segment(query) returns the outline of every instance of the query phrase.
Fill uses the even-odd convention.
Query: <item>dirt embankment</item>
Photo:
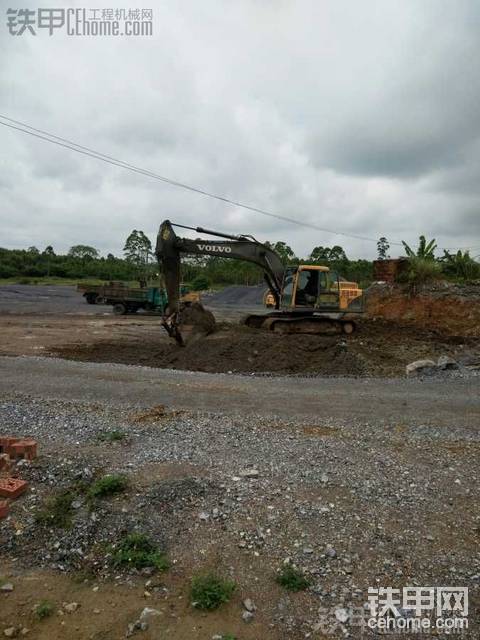
[[[370,318],[380,318],[436,331],[449,336],[465,336],[480,337],[480,285],[459,286],[445,283],[422,287],[415,292],[409,291],[402,287],[383,284],[376,284],[370,287],[367,292],[367,313]]]
[[[424,358],[437,358],[441,355],[451,355],[456,357],[465,352],[476,352],[480,347],[478,339],[454,336],[442,337],[434,332],[411,327],[402,327],[382,320],[374,321],[363,320],[359,325],[357,332],[350,336],[279,335],[271,332],[224,323],[212,334],[183,348],[166,341],[146,342],[132,336],[120,340],[104,340],[60,346],[49,351],[53,354],[68,359],[98,362],[114,362],[164,368],[211,372],[294,374],[360,376],[364,375],[383,376],[404,375],[405,365],[414,360]]]

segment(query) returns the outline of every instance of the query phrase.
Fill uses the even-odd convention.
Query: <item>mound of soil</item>
[[[190,327],[192,331],[195,331],[207,334],[211,333],[215,327],[215,318],[212,312],[204,308],[201,303],[196,302],[183,308],[180,314],[180,327]]]
[[[405,287],[378,283],[371,286],[366,292],[367,302],[367,312],[370,317],[378,317],[416,326],[421,328],[432,329],[447,335],[459,335],[480,337],[480,285],[461,285],[444,282],[422,286],[414,292],[410,291]]]
[[[355,376],[385,376],[404,375],[405,365],[414,360],[425,358],[437,358],[441,355],[455,355],[461,350],[476,348],[480,341],[466,338],[450,337],[443,338],[432,332],[406,327],[402,327],[381,321],[364,321],[352,336],[279,335],[268,331],[227,324],[219,325],[214,333],[183,348],[164,340],[155,344],[146,344],[135,338],[113,341],[103,341],[82,345],[69,345],[53,350],[54,355],[69,359],[99,362],[114,362],[164,368],[211,372],[294,374]]]

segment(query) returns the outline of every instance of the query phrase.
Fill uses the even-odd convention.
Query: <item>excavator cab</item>
[[[285,310],[313,310],[333,313],[349,311],[356,312],[361,311],[363,301],[362,292],[356,283],[344,281],[336,272],[330,271],[329,267],[313,265],[300,265],[293,267],[288,267],[285,272],[282,295],[281,308]]]
[[[310,308],[325,305],[325,295],[328,295],[329,306],[335,303],[329,294],[329,286],[328,269],[325,267],[305,266],[301,265],[298,269],[294,302],[294,307],[305,307]]]

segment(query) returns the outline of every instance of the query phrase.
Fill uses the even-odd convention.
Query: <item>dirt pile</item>
[[[207,335],[214,331],[216,322],[212,312],[204,308],[201,303],[196,302],[184,307],[180,313],[180,330],[186,334],[190,334]]]
[[[305,373],[332,375],[361,375],[364,371],[363,363],[345,347],[345,341],[329,336],[320,337],[306,336],[281,336],[264,331],[223,325],[219,330],[200,341],[189,343],[184,347],[162,342],[155,346],[151,344],[147,346],[135,340],[119,342],[101,342],[90,345],[80,345],[60,347],[54,350],[55,355],[71,359],[101,362],[115,362],[194,371],[252,373],[266,372],[286,374]]]
[[[146,344],[134,336],[120,340],[98,341],[88,344],[67,345],[51,350],[51,354],[69,359],[98,362],[115,362],[163,368],[211,372],[294,374],[361,376],[365,375],[382,376],[404,375],[406,365],[414,360],[425,358],[437,358],[443,354],[457,357],[460,353],[477,352],[479,345],[478,339],[453,337],[441,338],[434,332],[411,327],[402,327],[381,321],[362,321],[356,333],[350,336],[279,335],[265,330],[250,329],[244,326],[221,324],[214,333],[183,348],[164,340]]]
[[[376,283],[366,291],[367,301],[367,312],[370,318],[378,317],[388,320],[405,323],[425,329],[431,329],[450,336],[473,336],[480,337],[480,285],[456,285],[448,283],[439,283],[435,285],[424,286],[413,293],[399,286],[380,284]]]

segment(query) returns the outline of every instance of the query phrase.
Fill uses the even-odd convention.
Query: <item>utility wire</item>
[[[317,225],[297,220],[293,218],[248,205],[214,193],[177,181],[123,161],[90,148],[78,144],[65,138],[63,138],[0,114],[0,118],[9,122],[0,121],[1,125],[14,129],[51,143],[103,161],[161,181],[174,186],[181,188],[242,208],[273,218],[285,221],[289,223],[327,233],[376,243],[377,239],[360,235],[337,231],[321,227]],[[402,245],[397,241],[390,241],[389,244]],[[10,122],[16,124],[8,124]]]
[[[236,201],[226,197],[183,183],[131,164],[111,156],[104,154],[93,149],[79,144],[67,139],[29,125],[25,123],[0,114],[0,118],[8,122],[0,120],[0,124],[43,140],[121,168],[156,179],[172,186],[183,189],[221,201],[231,205],[300,226],[335,235],[376,243],[377,239],[365,236],[327,229],[311,223],[301,221],[290,217],[275,213]],[[449,247],[445,250],[456,250],[461,249],[474,251],[478,247]],[[402,246],[403,242],[390,240],[388,244]]]

